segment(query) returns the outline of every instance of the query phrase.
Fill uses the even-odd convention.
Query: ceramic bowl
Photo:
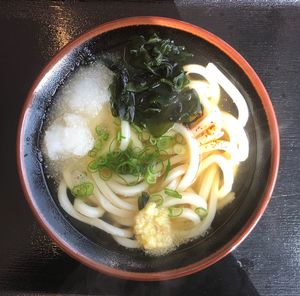
[[[103,24],[85,33],[62,49],[46,66],[36,79],[26,99],[20,118],[17,140],[17,156],[20,179],[27,200],[36,217],[51,238],[68,254],[82,263],[96,270],[110,275],[133,280],[165,280],[181,277],[203,269],[219,260],[234,249],[251,231],[263,213],[270,199],[277,175],[279,159],[279,139],[278,128],[272,104],[265,88],[255,72],[243,57],[227,43],[211,33],[199,27],[177,20],[158,17],[134,17]],[[246,129],[250,143],[250,154],[248,160],[241,165],[234,187],[236,198],[232,204],[218,213],[212,225],[212,229],[207,236],[183,245],[172,253],[161,257],[149,257],[141,251],[125,249],[117,244],[110,235],[74,220],[64,213],[57,201],[56,188],[51,180],[46,177],[44,163],[40,147],[40,137],[42,133],[47,112],[53,103],[55,92],[72,71],[76,70],[79,64],[102,53],[119,47],[131,36],[151,32],[156,32],[163,36],[174,39],[176,43],[186,45],[187,49],[195,55],[194,62],[204,65],[212,61],[229,76],[245,97],[250,111],[250,116]]]

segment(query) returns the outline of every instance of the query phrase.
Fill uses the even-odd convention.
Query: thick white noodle
[[[194,89],[197,93],[199,97],[199,99],[202,105],[204,110],[203,109],[204,114],[206,114],[210,113],[214,106],[210,101],[204,94],[203,88],[205,87],[205,83],[204,83],[200,81],[190,81],[189,85],[189,89],[190,88]]]
[[[90,195],[87,199],[88,201],[92,203],[98,205],[96,206],[101,206],[101,205],[95,197],[94,195]]]
[[[232,99],[238,110],[238,120],[243,127],[246,125],[249,115],[247,104],[243,96],[240,92],[228,78],[212,63],[207,64],[207,68],[214,76],[219,84],[230,97]]]
[[[113,174],[111,179],[121,184],[126,185],[142,181],[145,178],[141,177],[137,178],[136,176],[130,175],[125,175],[121,174],[119,175]]]
[[[200,145],[200,150],[201,154],[214,151],[217,150],[221,150],[225,151],[230,154],[231,160],[231,161],[235,163],[239,163],[240,159],[238,156],[239,156],[239,152],[237,148],[237,145],[228,141],[221,140],[217,140],[217,141],[210,142],[203,145]]]
[[[204,97],[206,101],[207,100],[208,100],[207,103],[211,103],[213,104],[212,100],[215,101],[213,100],[215,99],[211,99],[211,87],[209,83],[207,81],[203,80],[192,80],[193,79],[189,80],[193,83],[189,84],[190,88],[192,84],[192,86],[198,85],[197,86],[197,92],[200,99]]]
[[[239,161],[243,161],[247,159],[249,154],[249,141],[244,129],[243,128],[235,117],[230,114],[226,112],[222,112],[223,126],[224,131],[229,135],[230,141],[230,142],[234,143],[238,145],[238,152],[239,150],[238,157]]]
[[[200,150],[197,141],[192,137],[192,133],[188,130],[183,125],[176,123],[173,128],[175,131],[183,136],[187,144],[189,152],[189,162],[188,167],[185,174],[182,178],[178,186],[178,191],[183,191],[189,187],[194,181],[195,177],[196,177],[199,164],[199,156]]]
[[[138,136],[135,131],[131,126],[130,128],[131,136],[132,146],[135,147],[140,148],[138,149],[143,149],[143,145],[141,141],[139,140]]]
[[[197,215],[194,211],[194,210],[187,208],[183,208],[183,211],[181,215],[180,214],[180,218],[186,219],[191,221],[195,224],[197,225],[198,224],[201,222],[199,215]]]
[[[132,217],[133,213],[132,211],[124,210],[126,209],[121,209],[113,205],[98,189],[98,187],[95,187],[94,190],[94,194],[98,201],[105,210],[109,213],[113,214],[117,216],[124,217]]]
[[[107,181],[106,182],[106,183],[114,193],[122,195],[126,197],[134,196],[141,193],[146,190],[149,186],[146,182],[142,182],[136,185],[130,185],[132,186],[124,185],[123,185],[111,179]]]
[[[128,121],[122,120],[121,123],[121,137],[120,150],[125,151],[128,146],[130,142],[131,134],[130,125]]]
[[[215,125],[216,129],[219,130],[221,129],[222,125],[222,118],[220,110],[216,107],[199,122],[192,130],[194,136],[197,136],[204,132],[207,129],[213,125]]]
[[[123,246],[127,248],[140,248],[140,246],[137,240],[130,239],[122,237],[114,236],[113,237],[117,243],[118,243]]]
[[[167,183],[168,184],[175,179],[176,179],[181,176],[186,172],[187,166],[188,165],[180,165],[171,169],[167,177],[162,184],[162,187],[166,187]]]
[[[185,155],[186,153],[186,149],[185,145],[179,144],[175,144],[173,147],[173,152],[177,155]]]
[[[58,190],[58,199],[61,206],[67,214],[68,214],[72,217],[82,222],[90,225],[100,229],[110,234],[122,237],[126,237],[129,238],[133,236],[133,232],[131,230],[127,229],[122,229],[114,226],[100,219],[96,218],[89,218],[82,215],[75,210],[68,197],[66,192],[67,188],[65,182],[61,180]]]
[[[218,189],[217,195],[220,199],[221,198],[225,196],[232,190],[232,186],[234,178],[234,175],[233,166],[232,162],[224,157],[224,156],[216,154],[214,154],[209,156],[203,160],[202,161],[200,165],[198,173],[200,173],[213,164],[217,164],[221,169],[223,173],[223,184],[219,190]]]
[[[218,84],[214,76],[209,69],[197,64],[188,64],[190,65],[185,65],[183,68],[186,73],[187,71],[187,74],[192,74],[192,73],[200,75],[206,79],[209,84],[209,88],[210,92],[209,93],[212,99],[212,103],[216,105],[219,101],[220,97],[220,89]]]
[[[212,141],[214,141],[218,139],[219,139],[224,136],[224,132],[220,130],[215,130],[211,133],[213,134],[209,134],[207,135],[205,134],[197,138],[197,139],[201,146],[202,145],[208,143]]]
[[[97,173],[93,173],[92,176],[98,188],[106,198],[110,200],[114,205],[122,209],[125,209],[131,211],[135,211],[138,209],[135,206],[126,202],[116,195],[108,186],[105,181],[103,181]]]
[[[101,207],[100,206],[96,207],[91,206],[87,204],[82,200],[79,198],[75,198],[74,201],[74,209],[76,210],[83,215],[87,217],[93,218],[97,218],[102,217],[104,213],[104,209]]]
[[[183,198],[177,199],[179,198],[166,198],[165,202],[163,203],[163,207],[169,207],[182,204],[189,204],[196,207],[201,207],[205,209],[207,209],[207,204],[205,200],[200,196],[199,195],[187,192],[183,193],[181,193],[182,197]]]
[[[177,187],[180,181],[180,177],[177,178],[172,180],[166,187],[172,190],[176,190]]]
[[[186,156],[184,155],[177,155],[170,157],[169,160],[171,166],[173,166],[180,163],[184,163],[186,160]],[[164,166],[166,166],[168,162],[168,160],[165,160],[164,162]]]
[[[211,225],[216,213],[217,199],[218,199],[217,194],[218,189],[219,185],[219,174],[217,173],[214,179],[213,185],[208,204],[208,213],[204,220],[200,225],[195,227],[190,231],[186,233],[186,238],[190,238],[197,237],[201,235],[205,235]]]
[[[140,196],[135,196],[133,197],[125,197],[123,200],[131,204],[132,204],[136,205],[138,201],[138,197]]]
[[[119,224],[124,226],[131,227],[134,225],[135,221],[134,217],[123,217],[117,216],[113,214],[109,214],[110,218],[115,222]]]
[[[222,199],[218,199],[217,208],[217,210],[220,210],[232,202],[235,198],[235,193],[233,192],[231,192],[228,194],[223,198]]]
[[[190,187],[188,188],[187,188],[185,192],[190,193],[197,194],[195,190],[191,187]]]
[[[215,174],[216,174],[217,170],[217,166],[216,165],[211,165],[207,170],[206,168],[205,173],[201,181],[201,183],[199,191],[199,195],[201,196],[207,201],[209,197],[211,190]]]

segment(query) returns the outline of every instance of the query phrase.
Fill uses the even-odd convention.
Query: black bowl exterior
[[[213,35],[197,27],[174,20],[152,17],[126,19],[103,25],[85,34],[63,49],[46,67],[36,80],[26,100],[20,121],[17,148],[21,182],[30,205],[37,217],[48,233],[67,253],[96,270],[124,278],[142,280],[163,280],[182,276],[204,268],[220,259],[233,249],[249,232],[262,214],[271,195],[277,173],[279,158],[279,140],[276,120],[270,100],[261,82],[247,62],[228,45]],[[117,50],[130,36],[157,31],[161,35],[174,39],[179,44],[185,44],[190,52],[195,54],[194,63],[205,64],[213,61],[229,75],[245,97],[251,114],[246,130],[250,140],[250,157],[240,168],[239,177],[235,183],[236,199],[233,204],[220,212],[213,223],[213,230],[205,238],[195,240],[182,246],[172,253],[158,258],[146,256],[140,251],[127,250],[115,243],[110,236],[103,232],[81,223],[67,216],[57,202],[56,189],[52,181],[46,176],[41,148],[41,139],[46,116],[55,99],[54,95],[61,84],[79,65],[100,55],[104,52]]]

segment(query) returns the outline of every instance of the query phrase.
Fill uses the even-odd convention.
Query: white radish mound
[[[98,62],[87,67],[80,67],[78,71],[74,73],[71,79],[66,82],[59,95],[62,102],[62,108],[68,112],[80,114],[87,116],[94,117],[98,115],[101,110],[104,103],[108,102],[110,98],[110,92],[109,87],[113,79],[113,72],[103,65]]]
[[[54,122],[46,131],[44,141],[45,147],[48,157],[52,160],[62,160],[70,158],[75,156],[79,157],[87,154],[89,150],[91,150],[94,144],[94,139],[89,128],[84,120],[81,116],[73,114],[66,113],[63,117],[56,120]]]

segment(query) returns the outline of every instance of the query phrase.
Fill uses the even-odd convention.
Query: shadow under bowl
[[[254,71],[244,59],[230,46],[214,35],[196,26],[176,20],[157,17],[136,17],[124,19],[101,25],[77,38],[58,53],[43,70],[35,81],[26,99],[20,119],[17,140],[17,156],[20,179],[27,200],[35,215],[48,234],[64,251],[87,266],[110,275],[133,280],[165,280],[184,276],[203,269],[221,259],[238,245],[254,227],[264,211],[271,196],[277,175],[279,159],[279,135],[275,114],[269,97],[263,85]],[[40,146],[46,115],[55,100],[55,93],[69,75],[81,65],[107,52],[116,51],[132,36],[157,31],[161,36],[173,39],[178,44],[185,44],[188,51],[194,54],[193,63],[205,65],[209,62],[213,62],[226,73],[244,96],[247,102],[250,114],[246,129],[250,144],[250,152],[248,160],[241,164],[234,186],[236,197],[233,203],[217,213],[210,232],[206,237],[197,239],[183,245],[172,253],[159,257],[149,257],[141,251],[126,249],[120,246],[108,234],[77,221],[65,214],[58,204],[55,184],[47,176]],[[225,97],[222,107],[234,113],[234,108]]]

